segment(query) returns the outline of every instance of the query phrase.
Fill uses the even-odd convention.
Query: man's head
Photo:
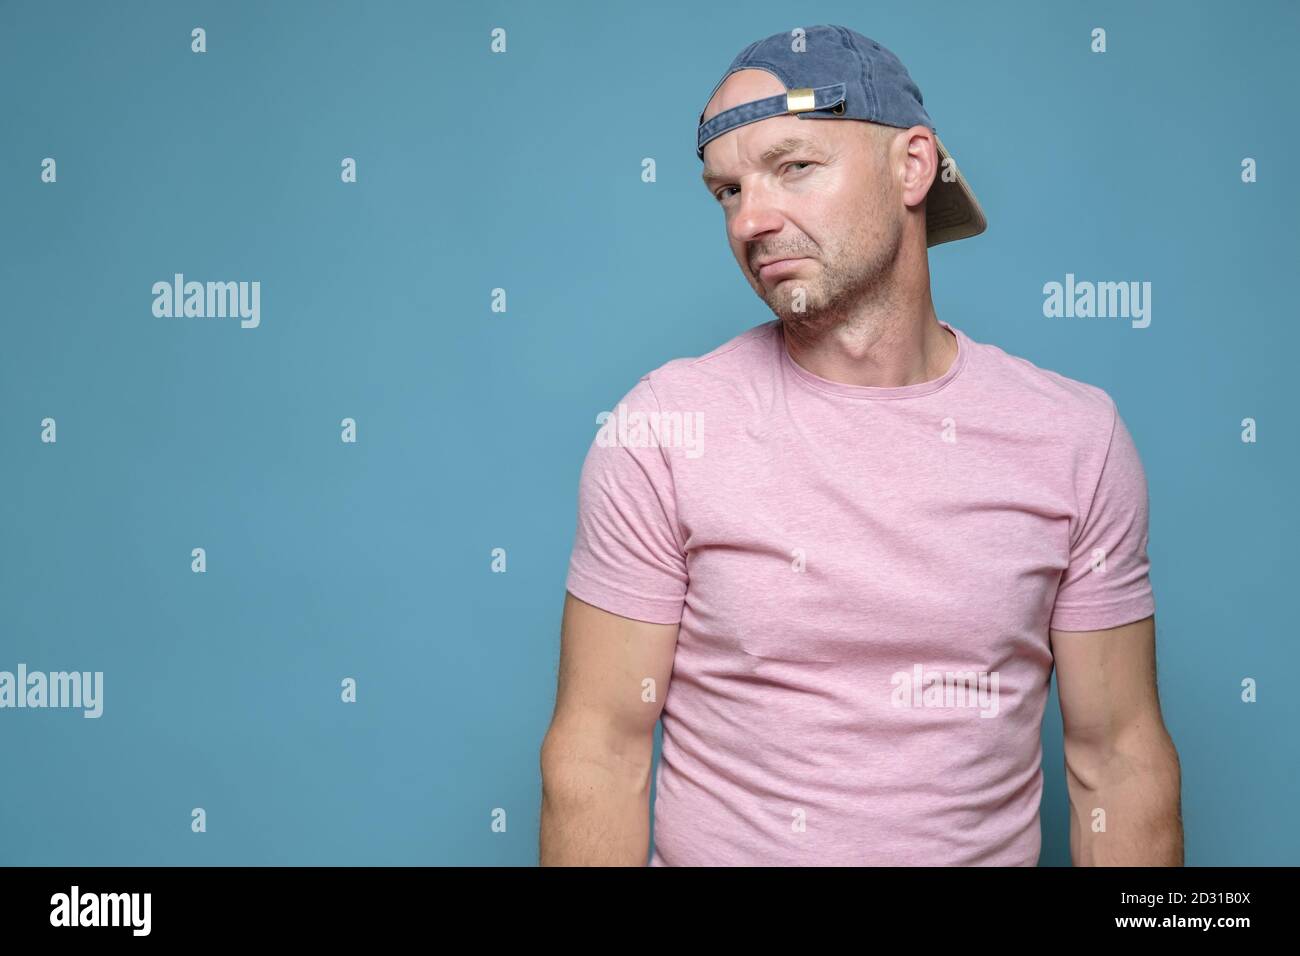
[[[750,285],[784,319],[804,321],[852,312],[854,304],[899,295],[901,285],[928,289],[927,246],[980,234],[987,226],[982,210],[934,129],[919,90],[898,57],[875,41],[839,25],[819,25],[772,35],[747,46],[730,64],[700,115],[696,153],[704,162],[705,185],[725,211],[729,243]],[[770,259],[789,260],[765,268]]]
[[[889,294],[903,250],[907,262],[924,261],[926,244],[926,195],[940,168],[932,131],[920,125],[905,129],[864,121],[805,120],[793,115],[780,115],[736,127],[704,145],[704,184],[724,212],[729,245],[751,287],[783,321],[814,324],[821,315],[841,314],[857,302]],[[783,84],[766,70],[743,69],[729,75],[705,106],[704,120],[744,103],[787,91]],[[781,264],[764,266],[771,260],[784,260]]]

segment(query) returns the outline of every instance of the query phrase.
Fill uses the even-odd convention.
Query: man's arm
[[[1163,722],[1156,685],[1154,616],[1143,620],[1107,630],[1069,632],[1050,629],[1064,729],[1064,749],[1070,808],[1070,844],[1074,866],[1183,866],[1183,840],[1180,797],[1181,774],[1177,752]]]
[[[653,734],[670,681],[679,626],[643,622],[621,617],[582,602],[566,591],[561,636],[561,650],[555,711],[541,749],[542,797],[540,836],[540,865],[646,865],[649,847],[650,779],[653,760]],[[653,695],[644,682],[653,680]]]

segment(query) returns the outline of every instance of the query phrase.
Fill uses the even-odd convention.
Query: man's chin
[[[819,310],[818,304],[810,290],[806,290],[802,296],[798,295],[793,283],[785,283],[780,287],[771,291],[763,297],[770,310],[785,323],[805,323],[816,316]],[[790,286],[788,292],[785,286]]]

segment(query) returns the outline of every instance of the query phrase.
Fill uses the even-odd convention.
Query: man
[[[654,723],[664,721],[650,865],[1036,865],[1040,854],[1041,722],[1054,665],[1062,708],[1072,856],[1077,865],[1181,865],[1180,769],[1156,696],[1146,477],[1133,442],[1108,393],[977,342],[934,314],[926,247],[982,233],[986,220],[966,181],[950,163],[906,68],[880,44],[840,26],[817,26],[753,43],[735,59],[701,113],[698,140],[706,186],[724,214],[729,242],[745,277],[776,316],[701,357],[671,361],[642,378],[604,423],[582,467],[577,534],[568,574],[556,709],[543,746],[542,864],[645,864]]]

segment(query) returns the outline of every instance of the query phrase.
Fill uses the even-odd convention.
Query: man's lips
[[[760,279],[764,281],[776,280],[786,277],[798,269],[807,257],[791,257],[772,261],[760,267],[757,274]]]

